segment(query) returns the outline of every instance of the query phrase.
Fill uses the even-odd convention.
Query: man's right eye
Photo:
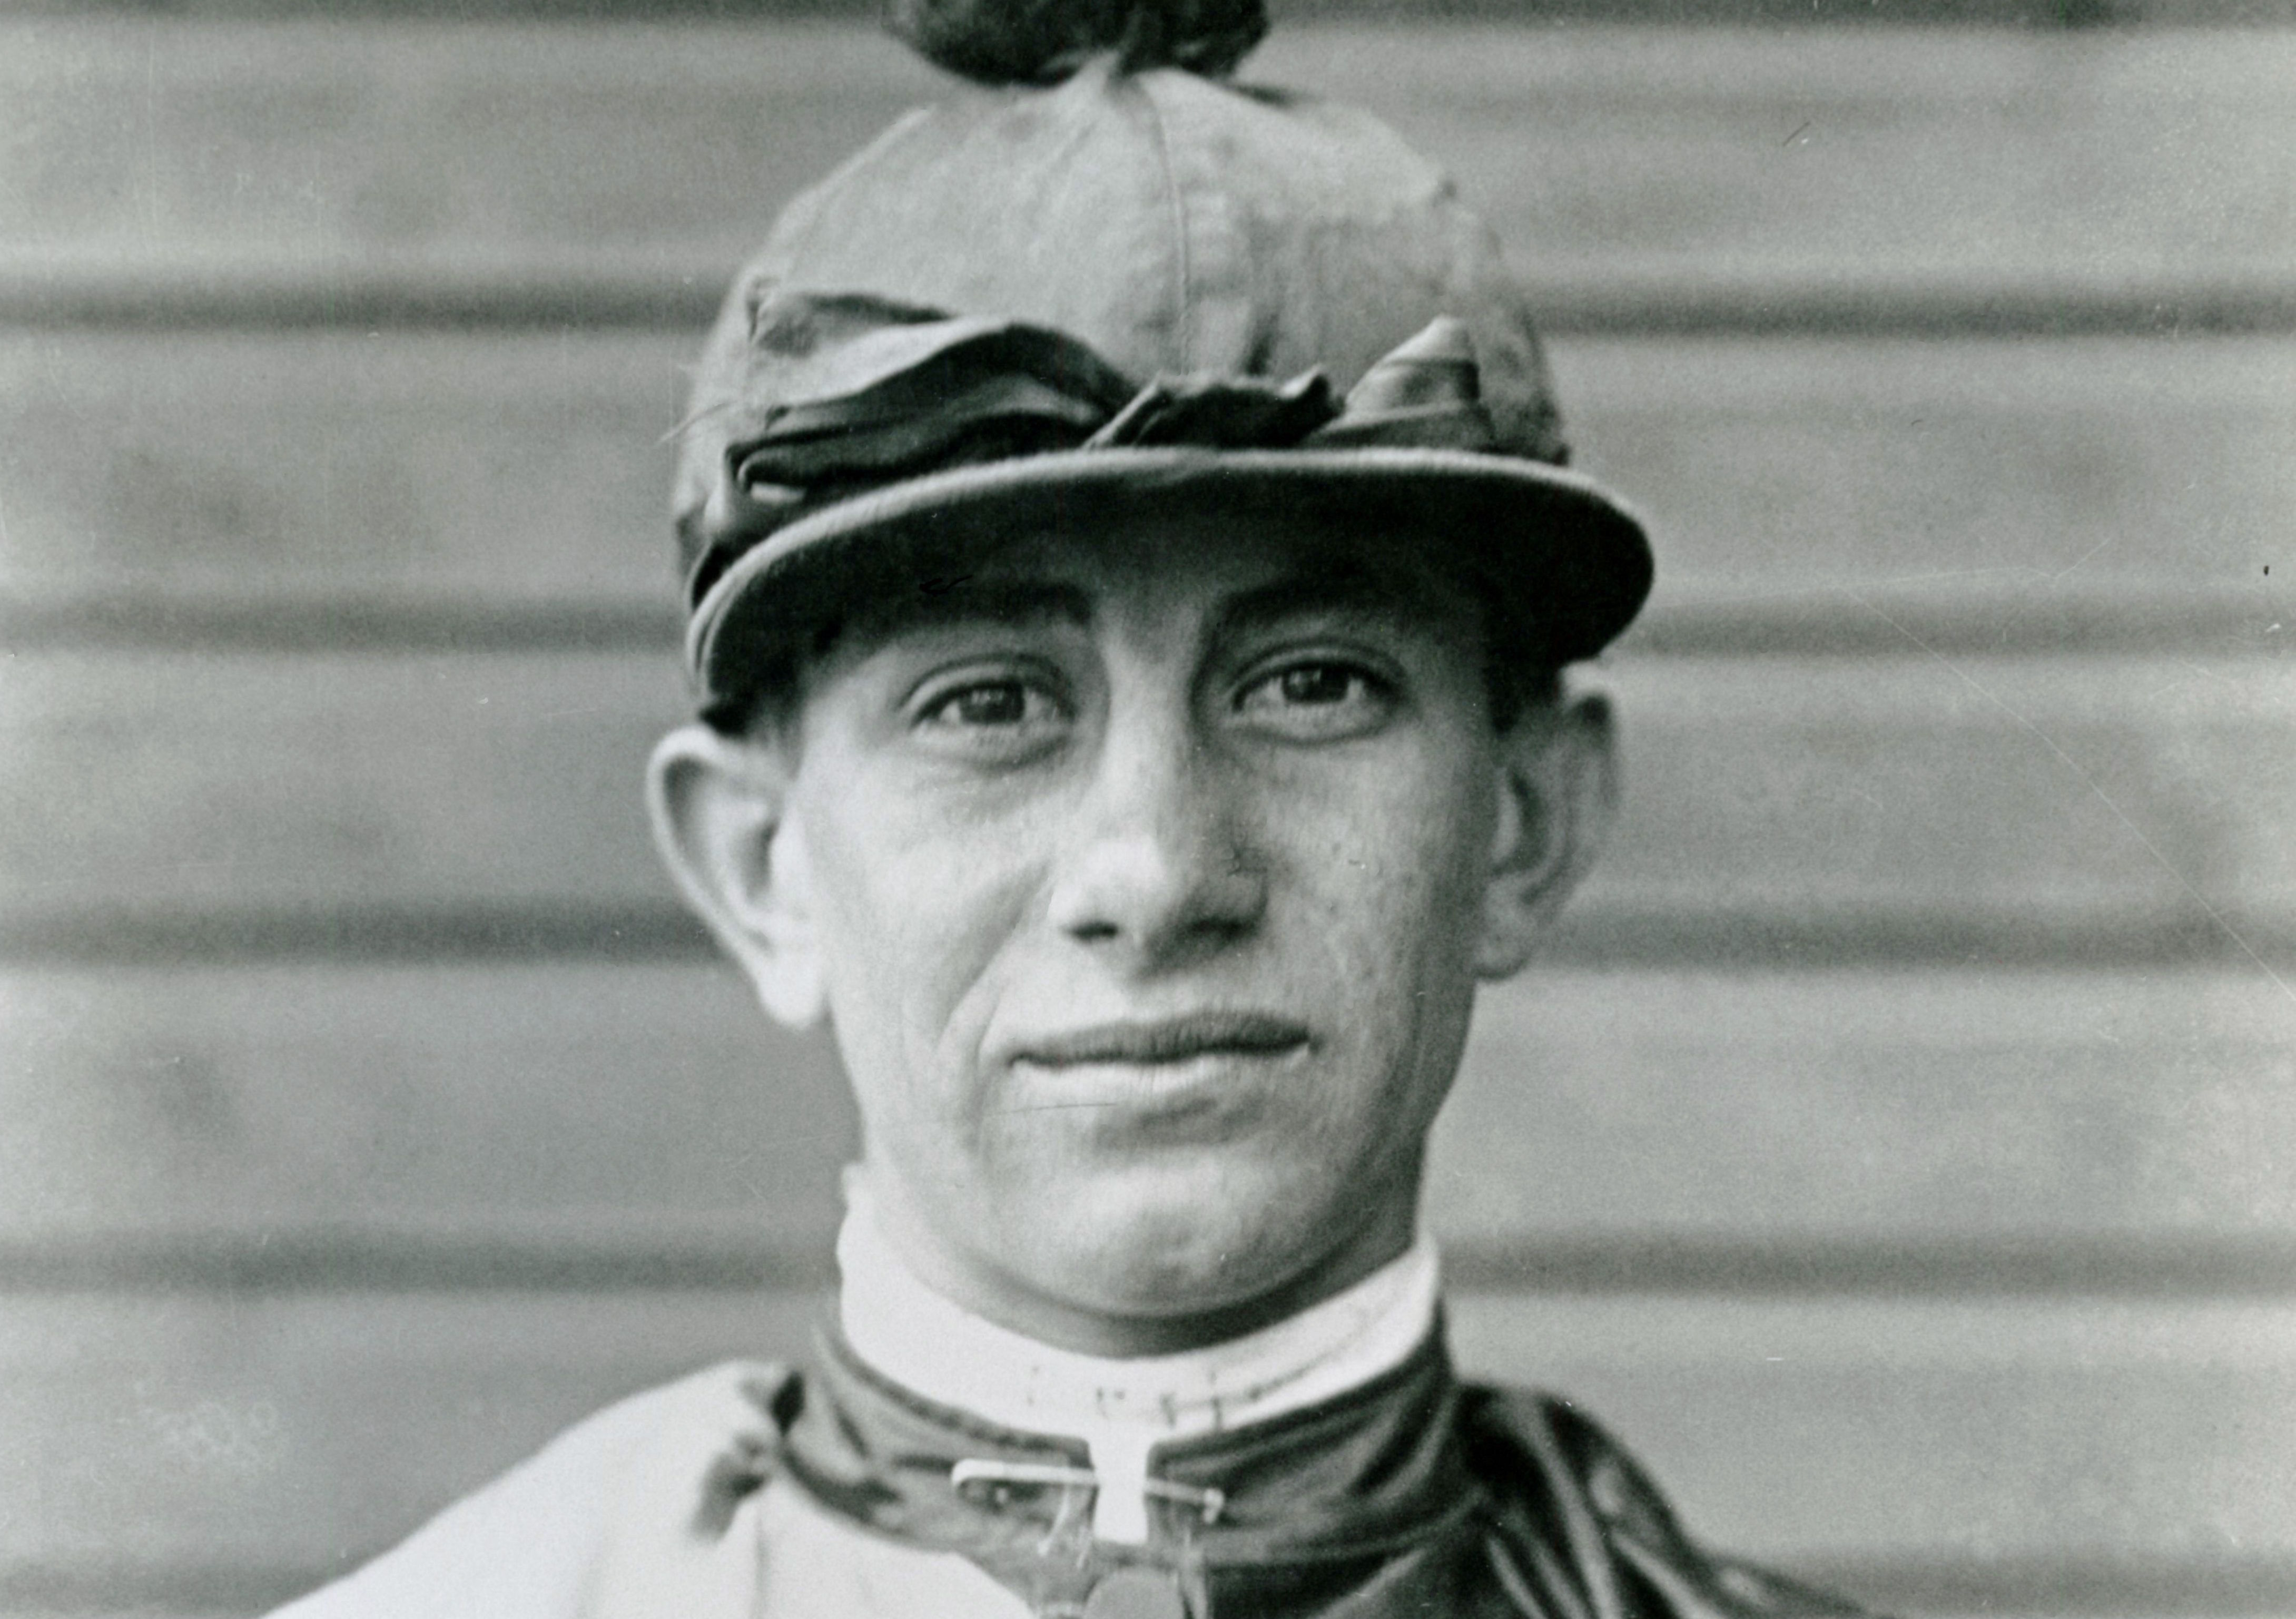
[[[916,711],[915,727],[924,736],[961,743],[984,743],[1001,748],[1042,741],[1055,734],[1067,719],[1067,711],[1055,695],[1033,681],[1010,677],[966,680],[928,694]]]

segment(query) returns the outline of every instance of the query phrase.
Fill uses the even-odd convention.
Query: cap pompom
[[[1268,30],[1263,0],[889,0],[888,23],[892,32],[936,64],[973,80],[992,84],[1053,84],[1067,78],[1095,54],[1114,52],[1126,72],[1173,65],[1209,78],[1227,74]]]

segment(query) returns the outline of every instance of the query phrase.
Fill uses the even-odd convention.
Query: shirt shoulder
[[[597,1610],[600,1588],[627,1578],[626,1547],[668,1539],[671,1551],[713,1552],[742,1501],[755,1490],[773,1429],[771,1404],[789,1380],[786,1371],[764,1362],[728,1362],[627,1398],[581,1421],[504,1475],[448,1508],[392,1549],[356,1572],[275,1611],[270,1619],[578,1619]]]

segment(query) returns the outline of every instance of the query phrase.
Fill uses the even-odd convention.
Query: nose
[[[1253,931],[1264,915],[1267,896],[1266,867],[1251,847],[1232,777],[1182,712],[1124,711],[1111,711],[1095,766],[1053,880],[1049,908],[1052,924],[1075,941],[1121,959],[1133,970],[1151,970],[1233,944]]]

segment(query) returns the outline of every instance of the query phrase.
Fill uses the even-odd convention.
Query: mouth
[[[1187,1064],[1209,1057],[1278,1057],[1304,1049],[1310,1042],[1310,1031],[1296,1021],[1266,1014],[1244,1012],[1208,1012],[1160,1020],[1115,1022],[1029,1040],[1015,1051],[1014,1061],[1056,1068],[1098,1064],[1166,1065]]]

